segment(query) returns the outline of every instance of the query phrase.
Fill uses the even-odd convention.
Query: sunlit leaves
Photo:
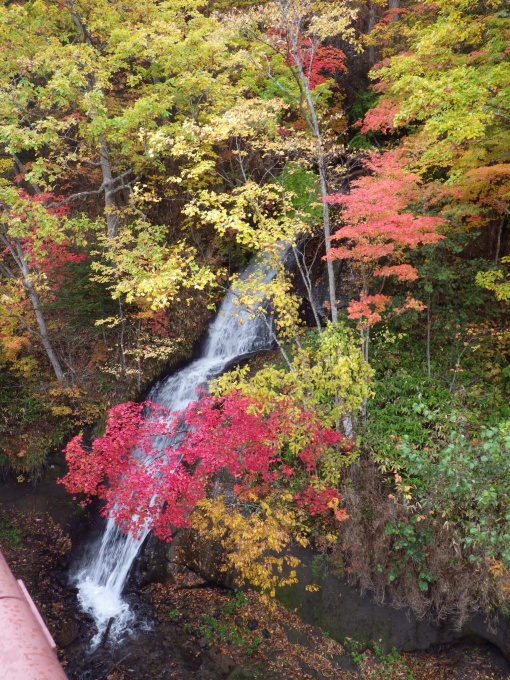
[[[424,172],[439,167],[449,170],[464,165],[461,154],[474,145],[481,151],[491,145],[489,139],[502,130],[508,140],[506,110],[510,89],[510,60],[507,48],[509,19],[505,11],[497,12],[502,3],[431,2],[420,0],[401,16],[399,30],[407,41],[407,48],[382,62],[373,72],[373,78],[379,81],[375,87],[384,93],[381,100],[366,117],[365,128],[387,132],[400,125],[408,123],[419,124],[414,130],[415,135],[404,143],[417,149],[416,165]],[[378,29],[382,41],[387,31],[396,29],[389,26]]]
[[[501,269],[491,271],[479,272],[476,278],[478,284],[494,292],[497,299],[502,301],[510,302],[510,282],[508,278],[508,273],[502,269]],[[501,259],[503,265],[508,265],[510,262],[510,257],[505,257]]]
[[[97,273],[96,280],[109,284],[113,299],[123,297],[127,303],[136,303],[142,307],[148,307],[153,310],[164,309],[178,296],[179,291],[185,288],[203,289],[209,285],[214,284],[217,276],[206,267],[201,267],[197,264],[193,250],[181,242],[170,248],[164,244],[164,229],[152,225],[150,229],[142,222],[134,228],[124,231],[117,237],[110,239],[104,238],[105,250],[104,260],[93,264]]]
[[[252,513],[244,512],[234,506],[227,506],[222,498],[200,500],[192,516],[192,527],[199,533],[200,537],[221,545],[224,555],[221,567],[224,572],[232,571],[238,585],[248,584],[261,590],[264,595],[275,596],[277,588],[297,583],[296,569],[300,564],[299,558],[287,553],[293,540],[297,538],[303,546],[307,543],[305,537],[299,533],[299,521],[295,513],[290,508],[284,506],[293,498],[287,494],[279,498],[275,496],[263,502]]]
[[[329,324],[314,341],[301,348],[296,349],[291,365],[291,370],[278,369],[271,366],[262,367],[254,376],[249,376],[246,369],[237,369],[221,377],[211,386],[215,393],[228,393],[231,389],[240,390],[243,394],[256,397],[260,403],[265,404],[266,411],[271,409],[274,401],[284,400],[290,397],[304,408],[312,409],[318,413],[325,424],[333,427],[342,416],[352,412],[356,413],[360,408],[364,399],[370,396],[370,383],[373,373],[370,367],[363,358],[358,338],[342,324]]]
[[[348,452],[351,446],[340,434],[324,426],[317,415],[288,398],[273,401],[273,410],[267,414],[262,403],[234,391],[223,397],[204,397],[187,408],[183,420],[180,414],[169,415],[158,405],[127,403],[111,408],[103,437],[95,440],[86,456],[81,435],[75,438],[65,447],[69,470],[63,481],[70,492],[97,495],[107,501],[105,511],[127,530],[137,532],[147,523],[159,537],[170,541],[173,527],[188,526],[190,514],[197,503],[205,499],[217,473],[224,469],[232,475],[236,495],[242,500],[262,501],[271,494],[275,485],[290,487],[295,492],[312,486],[318,494],[327,489],[327,481],[320,478],[318,472],[322,460],[330,449]],[[330,515],[339,508],[340,495],[332,508],[330,491],[328,497],[319,514]],[[177,441],[179,450],[173,450]]]
[[[382,319],[382,314],[390,304],[390,297],[379,293],[371,296],[370,289],[374,277],[393,276],[400,281],[414,281],[417,277],[417,269],[403,261],[409,251],[415,249],[420,245],[436,243],[445,237],[437,230],[447,223],[443,218],[414,213],[409,206],[420,202],[420,177],[405,168],[401,152],[392,151],[382,154],[372,154],[364,166],[373,173],[352,182],[350,195],[338,194],[325,198],[328,202],[342,205],[342,218],[345,224],[333,236],[334,241],[340,241],[341,245],[332,248],[329,255],[330,259],[343,259],[351,261],[357,268],[361,292],[359,301],[351,301],[349,308],[349,318],[360,320],[361,325],[368,327]],[[405,303],[398,311],[411,308],[419,310],[420,304],[413,300]]]

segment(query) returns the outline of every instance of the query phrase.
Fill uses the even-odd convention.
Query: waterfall
[[[197,390],[222,373],[227,366],[252,353],[269,349],[273,342],[272,334],[265,320],[236,305],[237,290],[235,286],[228,291],[216,317],[210,325],[203,352],[199,358],[158,383],[151,391],[149,399],[166,407],[170,412],[181,411],[191,402],[197,399]],[[108,520],[103,534],[93,547],[85,564],[80,567],[73,580],[78,590],[78,598],[81,608],[93,617],[97,628],[97,633],[92,641],[93,648],[99,644],[109,622],[113,618],[109,634],[111,638],[118,639],[128,630],[134,619],[134,615],[122,594],[132,566],[148,533],[148,528],[137,538],[123,533],[112,520]],[[247,266],[240,278],[245,281],[253,278],[258,281],[268,282],[276,275],[265,257]]]

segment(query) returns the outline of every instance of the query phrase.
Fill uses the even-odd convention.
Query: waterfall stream
[[[191,402],[197,399],[197,390],[222,373],[225,368],[249,354],[269,349],[273,342],[270,330],[263,318],[253,315],[236,304],[236,287],[228,291],[217,315],[210,326],[202,355],[193,362],[156,384],[148,397],[152,401],[164,405],[170,412],[181,411]],[[124,534],[112,521],[108,520],[103,534],[89,553],[88,559],[78,570],[73,580],[78,590],[78,600],[83,610],[92,616],[96,624],[97,632],[92,642],[93,647],[98,645],[109,622],[113,618],[109,636],[118,639],[133,623],[134,615],[122,594],[132,566],[149,531],[145,530],[139,538]],[[242,280],[262,274],[266,283],[276,275],[264,259],[249,265],[240,276]]]

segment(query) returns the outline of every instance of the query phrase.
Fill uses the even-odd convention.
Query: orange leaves
[[[420,177],[404,168],[401,151],[392,151],[381,154],[373,153],[364,164],[370,174],[352,182],[350,195],[335,194],[326,198],[328,203],[342,205],[342,218],[348,224],[334,234],[333,239],[350,239],[354,244],[365,243],[390,244],[412,248],[424,243],[434,243],[444,238],[436,230],[447,221],[438,217],[415,215],[409,211],[409,205],[420,201],[421,197]],[[390,253],[375,251],[373,258],[379,258]]]
[[[394,122],[396,116],[399,112],[399,105],[397,100],[391,99],[383,99],[375,107],[367,112],[363,120],[360,132],[364,134],[368,132],[380,132],[387,134],[394,132],[396,126]]]
[[[1,340],[2,342],[2,353],[5,360],[13,363],[17,361],[18,357],[30,344],[28,338],[24,336],[3,335]]]
[[[331,238],[335,241],[341,240],[342,244],[330,250],[329,259],[344,259],[359,263],[362,273],[362,291],[359,301],[350,301],[348,318],[359,320],[361,327],[365,328],[381,321],[392,299],[386,295],[369,295],[367,290],[373,277],[395,276],[400,282],[413,282],[419,277],[415,267],[402,262],[407,252],[425,244],[436,243],[445,237],[438,232],[438,228],[447,222],[442,218],[412,213],[409,206],[418,204],[422,198],[420,178],[405,168],[401,151],[392,151],[381,154],[373,153],[365,163],[365,169],[371,173],[351,183],[351,194],[335,194],[324,199],[331,204],[342,206],[341,216],[345,224]],[[409,297],[402,306],[393,310],[396,314],[408,309],[421,310],[425,305]]]
[[[361,293],[359,301],[351,301],[348,307],[348,319],[359,320],[363,326],[370,326],[382,320],[382,315],[391,301],[390,297],[382,294],[372,295],[368,295]]]
[[[396,307],[394,310],[397,315],[407,310],[422,311],[426,309],[426,305],[422,302],[409,296],[408,296],[404,303],[401,307]]]
[[[461,199],[476,203],[481,206],[491,207],[500,213],[505,213],[505,206],[508,205],[510,196],[510,163],[500,163],[492,165],[486,165],[470,170],[465,173],[464,181],[456,185]]]
[[[348,259],[369,262],[389,255],[393,253],[395,248],[393,244],[379,244],[359,241],[350,246],[341,246],[337,248],[331,248],[329,255],[330,259]],[[343,233],[343,238],[348,237],[344,231],[340,229]],[[348,228],[345,228],[347,233]]]
[[[351,301],[348,307],[348,318],[359,321],[359,327],[364,328],[374,325],[382,320],[392,301],[392,297],[381,294],[371,295],[366,295],[362,293],[359,301]],[[397,315],[409,310],[422,311],[426,309],[426,305],[420,301],[408,296],[403,304],[399,307],[394,307],[392,311]]]
[[[396,276],[399,281],[415,281],[418,277],[418,273],[416,269],[410,265],[402,264],[403,265],[388,266],[382,267],[375,271],[374,272],[374,276]]]

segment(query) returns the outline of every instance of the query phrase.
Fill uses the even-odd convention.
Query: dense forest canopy
[[[225,544],[226,560],[244,578],[267,592],[295,577],[293,557],[273,557],[294,541],[342,558],[354,580],[382,594],[389,586],[395,601],[441,617],[508,609],[510,556],[509,262],[510,166],[510,9],[509,0],[278,0],[274,2],[181,0],[62,0],[3,2],[0,25],[0,455],[3,467],[23,480],[36,478],[49,456],[85,427],[66,447],[70,470],[64,482],[73,493],[98,494],[127,529],[148,518],[161,538],[170,539],[174,526],[191,526]],[[180,464],[168,475],[172,452],[154,449],[154,435],[175,435],[183,421],[139,400],[154,377],[189,357],[227,287],[236,280],[239,306],[266,320],[278,351],[262,364],[234,369],[211,385],[211,393],[186,409]],[[238,278],[242,266],[255,257],[265,257],[277,271],[274,279]],[[232,494],[211,496],[212,483],[224,474],[231,480]],[[136,445],[154,460],[152,468],[130,454]],[[91,425],[105,434],[90,442]]]

